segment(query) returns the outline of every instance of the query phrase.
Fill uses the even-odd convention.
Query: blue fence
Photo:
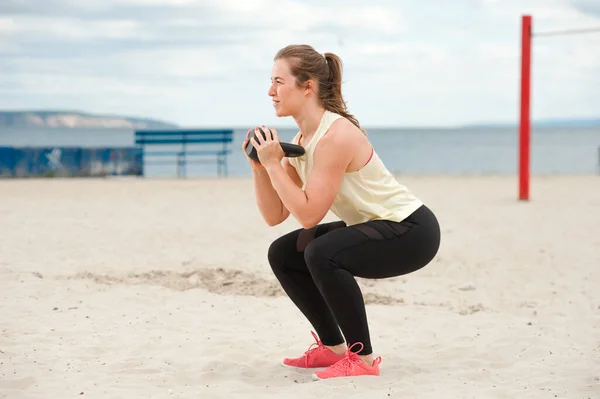
[[[141,176],[143,172],[143,155],[141,150],[136,147],[98,148],[63,147],[0,147],[0,177],[71,177],[118,176],[128,175]]]

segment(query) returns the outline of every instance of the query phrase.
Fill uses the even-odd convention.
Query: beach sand
[[[12,398],[345,398],[600,398],[600,176],[532,176],[530,202],[518,202],[515,176],[397,176],[436,212],[442,227],[442,246],[434,262],[414,274],[382,281],[359,281],[365,295],[375,355],[382,356],[381,376],[314,381],[309,374],[280,366],[283,356],[300,356],[313,342],[308,323],[281,290],[267,263],[266,253],[272,239],[300,226],[293,218],[273,228],[264,224],[255,205],[252,181],[244,178],[172,180],[120,178],[92,180],[0,180],[0,397]]]

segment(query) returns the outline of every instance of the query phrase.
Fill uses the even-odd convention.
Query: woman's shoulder
[[[324,138],[328,136],[329,139],[333,141],[343,140],[346,141],[363,141],[365,136],[364,132],[347,118],[341,116],[332,122]]]
[[[320,139],[316,151],[325,151],[331,153],[331,154],[343,152],[353,152],[363,143],[366,138],[361,129],[360,129],[349,120],[343,117],[341,117],[332,122],[327,131]]]

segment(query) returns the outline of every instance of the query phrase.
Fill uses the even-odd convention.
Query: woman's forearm
[[[274,164],[264,167],[270,178],[270,183],[273,189],[277,194],[281,202],[283,207],[287,209],[298,221],[304,228],[310,228],[319,221],[314,219],[309,211],[308,203],[308,199],[304,190],[297,185],[285,171],[281,164]]]
[[[290,213],[284,205],[277,192],[273,186],[268,173],[264,168],[258,168],[252,170],[257,205],[262,216],[266,223],[270,226],[276,225],[284,221],[288,217]]]

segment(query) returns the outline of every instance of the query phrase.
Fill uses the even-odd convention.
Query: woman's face
[[[277,59],[272,67],[271,82],[271,86],[269,87],[268,94],[272,99],[276,115],[280,117],[296,115],[303,106],[307,99],[305,94],[307,89],[301,88],[297,86],[295,77],[291,74],[288,62],[284,59]]]

